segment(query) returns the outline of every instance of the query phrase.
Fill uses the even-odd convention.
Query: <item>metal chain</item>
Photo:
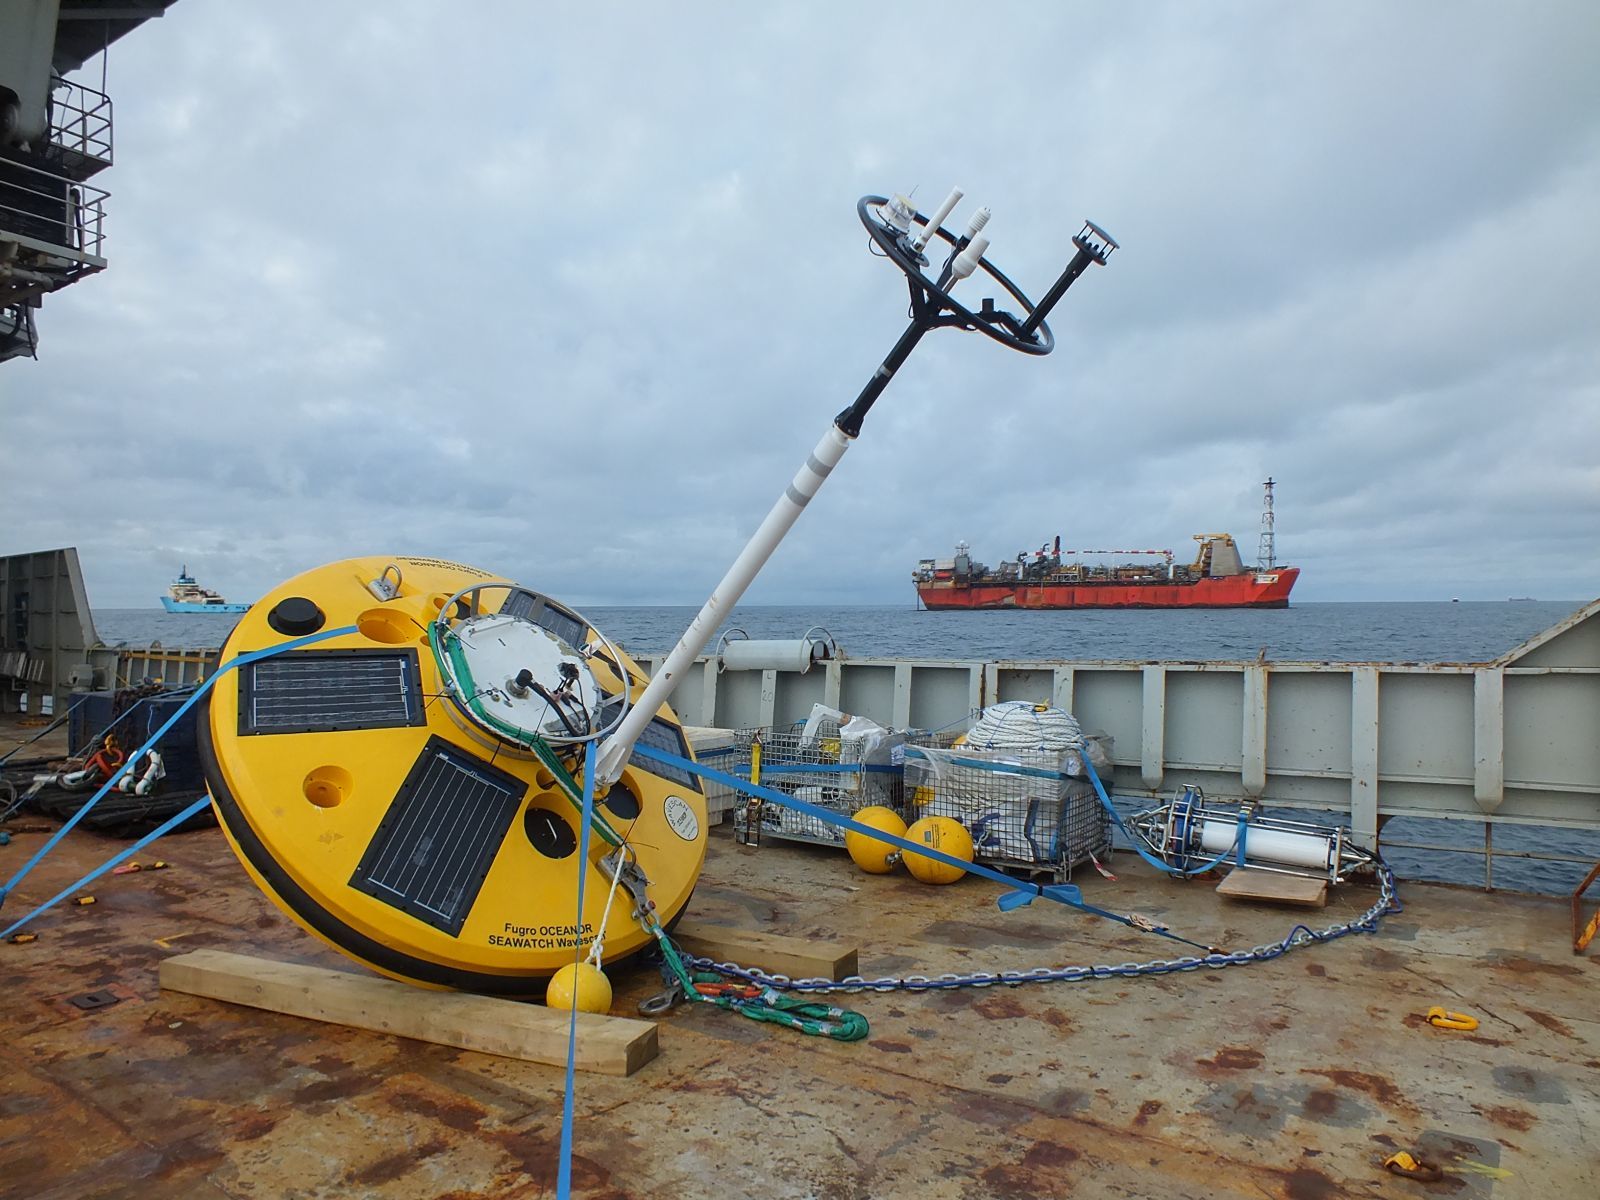
[[[1245,951],[1110,965],[1037,967],[1024,971],[946,973],[932,977],[917,975],[872,979],[854,975],[838,981],[823,978],[793,979],[703,957],[684,957],[691,966],[782,990],[819,993],[848,992],[928,991],[969,987],[1010,986],[1046,982],[1081,982],[1093,979],[1158,975],[1204,968],[1217,969],[1273,960],[1298,947],[1329,941],[1355,932],[1374,933],[1385,915],[1402,911],[1393,872],[1384,864],[1379,864],[1380,896],[1376,903],[1357,919],[1317,931],[1297,924],[1282,941],[1262,944]]]

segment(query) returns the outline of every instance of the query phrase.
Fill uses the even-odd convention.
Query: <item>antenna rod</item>
[[[1021,335],[1029,339],[1068,289],[1090,264],[1105,265],[1110,255],[1118,246],[1115,240],[1093,223],[1086,221],[1083,230],[1072,239],[1078,251],[1062,274],[1041,299],[1021,326]]]
[[[928,314],[920,314],[914,318],[853,403],[834,419],[834,426],[847,437],[853,439],[859,436],[865,417],[911,352],[931,326]]]

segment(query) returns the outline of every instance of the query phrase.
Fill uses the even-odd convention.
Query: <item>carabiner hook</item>
[[[682,988],[675,984],[666,990],[644,1000],[638,1004],[638,1010],[641,1015],[651,1017],[663,1015],[676,1006],[683,997]]]

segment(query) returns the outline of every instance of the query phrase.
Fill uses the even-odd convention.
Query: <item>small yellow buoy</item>
[[[570,963],[560,968],[551,979],[546,992],[546,1005],[554,1009],[568,1012],[573,1008],[574,992],[578,1011],[603,1014],[609,1012],[612,1001],[612,988],[605,973],[591,963]]]
[[[891,872],[900,852],[898,847],[869,835],[847,830],[845,834],[845,846],[852,860],[864,873],[885,874]],[[896,837],[905,837],[908,830],[902,818],[892,810],[883,806],[870,806],[860,810],[851,818],[858,823]]]
[[[969,862],[973,861],[974,849],[971,835],[962,823],[950,817],[935,816],[923,818],[914,823],[906,833],[907,840],[920,843],[947,855]],[[904,857],[905,864],[915,878],[925,883],[938,884],[953,883],[965,874],[965,870],[919,854],[907,852]]]

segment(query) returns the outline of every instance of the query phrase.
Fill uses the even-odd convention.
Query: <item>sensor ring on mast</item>
[[[1023,309],[1020,316],[987,306],[979,312],[972,311],[951,295],[950,284],[942,285],[928,277],[900,231],[878,215],[879,208],[891,202],[888,197],[868,195],[858,201],[858,215],[873,241],[906,276],[913,289],[922,291],[941,314],[949,309],[955,318],[936,319],[934,324],[953,324],[983,333],[1008,348],[1039,357],[1051,353],[1055,345],[1054,336],[1042,320],[1032,335],[1023,335],[1021,327],[1036,307],[1015,283],[985,258],[979,260],[979,269],[1009,294]],[[943,240],[952,252],[959,248],[959,239],[941,226],[928,232]],[[918,211],[911,216],[925,226],[928,218]]]

